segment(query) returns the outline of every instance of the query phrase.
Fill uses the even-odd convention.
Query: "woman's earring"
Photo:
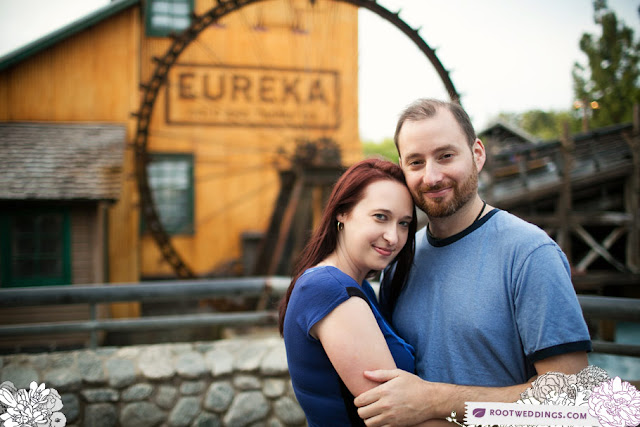
[[[337,229],[338,231],[342,231],[344,227],[344,224],[339,221],[337,223]]]

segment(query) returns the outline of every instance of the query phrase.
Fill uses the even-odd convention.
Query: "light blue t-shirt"
[[[565,256],[557,245],[545,232],[507,212],[495,209],[460,233],[440,241],[428,235],[426,229],[419,230],[416,236],[416,253],[408,282],[399,297],[393,312],[392,323],[399,335],[414,347],[416,352],[416,373],[425,380],[465,385],[504,386],[523,383],[536,373],[532,362],[552,356],[571,352],[591,350],[590,336],[570,278],[570,268]],[[386,280],[383,280],[382,304],[386,304]]]

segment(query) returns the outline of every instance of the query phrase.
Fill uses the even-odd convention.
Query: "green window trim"
[[[149,183],[156,208],[166,232],[171,235],[193,235],[195,231],[194,218],[194,158],[192,154],[164,153],[150,153],[150,161],[147,167]],[[146,223],[141,215],[141,232],[147,232]]]
[[[68,209],[36,208],[6,212],[0,214],[0,251],[2,255],[0,259],[0,278],[2,287],[17,287],[63,285],[71,284],[71,234],[70,215]],[[42,225],[43,217],[49,217],[59,221],[54,231],[44,229]],[[18,221],[31,218],[33,222],[33,229],[19,231]],[[20,263],[31,266],[30,273],[26,275],[20,274]],[[19,251],[21,238],[31,245],[30,250]],[[46,274],[46,263],[55,265],[52,273]],[[58,250],[47,252],[46,246],[53,244]]]
[[[149,0],[145,2],[145,32],[147,36],[154,37],[168,37],[172,32],[179,33],[190,26],[192,22],[192,16],[194,9],[194,0]]]

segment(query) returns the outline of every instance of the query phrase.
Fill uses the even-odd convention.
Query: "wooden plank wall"
[[[102,207],[94,204],[90,204],[71,208],[71,252],[73,284],[84,285],[94,283],[103,283],[105,279],[104,272],[102,268],[104,251],[104,235]],[[90,320],[90,310],[88,304],[75,304],[38,307],[11,307],[0,309],[0,325],[74,321]],[[40,348],[49,350],[65,348],[69,346],[82,346],[89,343],[89,333],[74,333],[72,334],[34,335],[15,337],[0,337],[0,349],[11,349]],[[109,313],[107,305],[99,305],[98,310],[98,318],[108,317]],[[99,334],[100,340],[104,334]]]
[[[0,72],[0,121],[87,122],[114,122],[127,124],[127,140],[131,140],[135,130],[135,122],[129,114],[137,108],[138,102],[140,15],[138,7],[132,7],[111,17],[44,50],[11,67]],[[109,210],[110,224],[117,225],[110,228],[109,277],[113,282],[136,282],[139,277],[138,231],[137,188],[131,172],[133,168],[132,150],[126,149],[121,199]]]
[[[307,0],[276,0],[245,7],[203,31],[178,59],[179,66],[170,71],[169,85],[162,89],[152,116],[148,146],[151,152],[193,153],[195,160],[195,234],[175,237],[172,242],[197,274],[208,274],[231,260],[241,258],[241,234],[245,232],[265,230],[278,192],[278,173],[274,164],[287,165],[278,152],[292,153],[298,141],[332,137],[342,148],[343,162],[348,165],[362,157],[358,131],[357,7],[337,2],[319,1],[313,5]],[[149,236],[140,237],[139,201],[135,176],[135,159],[131,143],[138,124],[130,114],[139,110],[140,84],[147,82],[154,70],[153,57],[162,55],[170,44],[170,38],[146,38],[140,6],[133,6],[7,69],[0,72],[0,121],[95,122],[114,122],[127,124],[127,137],[121,198],[109,211],[109,281],[117,283],[136,282],[143,276],[171,276],[172,272]],[[202,74],[224,70],[228,79],[235,73],[251,79],[253,100],[244,99],[243,107],[254,108],[256,99],[267,116],[273,112],[266,124],[241,120],[233,126],[211,124],[208,118],[197,124],[188,109],[202,104],[173,103],[175,114],[192,122],[178,124],[167,113],[167,89],[174,94],[180,71],[190,70],[186,64],[196,64],[200,80],[195,79],[189,90],[199,91],[202,102]],[[333,80],[336,87],[323,87],[320,97],[329,105],[300,105],[300,112],[315,115],[315,126],[294,117],[295,126],[289,126],[279,114],[298,113],[290,98],[285,106],[282,83],[278,76],[289,79],[321,76],[324,85]],[[216,4],[209,0],[198,0],[195,13],[204,13]],[[259,93],[255,82],[266,76],[275,86]],[[204,106],[233,109],[236,105],[229,95],[221,104]],[[116,316],[136,315],[136,308],[123,306]],[[263,99],[280,96],[275,108]]]
[[[150,126],[149,152],[193,153],[195,181],[195,235],[177,236],[171,240],[185,261],[197,275],[215,272],[234,260],[241,260],[241,237],[244,232],[265,231],[279,190],[279,180],[275,163],[279,161],[278,150],[292,154],[297,140],[330,137],[342,147],[344,162],[349,164],[362,156],[358,134],[357,41],[357,8],[337,2],[318,1],[314,6],[307,0],[262,2],[242,9],[223,18],[220,23],[205,30],[187,47],[169,73],[169,83],[156,102]],[[336,73],[338,88],[329,87],[330,74],[322,74],[323,92],[330,104],[336,96],[336,112],[321,102],[310,107],[303,102],[308,95],[304,73],[289,71],[296,69],[313,73],[319,70]],[[149,235],[142,238],[142,275],[154,277],[173,274]],[[143,81],[150,79],[154,69],[153,56],[162,56],[170,44],[166,39],[149,38],[143,41],[141,73]],[[296,108],[319,115],[309,122],[301,123],[291,96],[285,102],[281,80],[299,78],[302,83],[297,87],[301,100]],[[233,93],[233,77],[251,85],[247,92]],[[225,85],[225,94],[219,102],[207,99],[205,93],[219,93],[221,80]],[[219,124],[215,110],[224,115],[221,120],[236,121],[233,126]],[[255,118],[256,111],[273,112],[271,119]],[[212,2],[198,2],[197,13],[204,13]],[[269,86],[259,86],[262,78],[268,79]],[[191,98],[188,102],[180,98],[180,91]],[[325,130],[317,128],[318,124],[330,124]],[[288,126],[288,120],[294,121],[298,128]],[[204,88],[205,77],[209,86]]]

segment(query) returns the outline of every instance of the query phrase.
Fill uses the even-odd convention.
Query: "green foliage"
[[[590,129],[632,121],[633,104],[640,104],[640,41],[635,41],[633,30],[617,19],[615,13],[608,9],[606,0],[594,0],[594,21],[602,28],[602,33],[599,37],[585,33],[580,40],[580,48],[587,56],[588,66],[576,62],[573,68],[574,94],[577,101],[576,109],[572,111],[551,111],[533,110],[520,113],[500,113],[500,119],[520,128],[530,134],[543,140],[557,139],[562,136],[564,123],[569,123],[570,133],[577,133],[582,131],[585,108]]]
[[[583,34],[580,43],[580,48],[587,56],[588,66],[576,62],[573,69],[574,93],[577,100],[582,103],[580,113],[583,113],[586,104],[596,101],[598,110],[587,107],[587,114],[591,116],[590,121],[591,128],[632,121],[633,103],[640,103],[640,42],[634,40],[633,30],[617,19],[615,13],[608,9],[606,0],[594,0],[594,20],[601,28],[602,32],[599,37],[588,33]]]
[[[504,121],[523,130],[529,134],[543,140],[547,140],[558,139],[562,136],[564,123],[569,123],[569,129],[571,133],[576,133],[580,131],[581,124],[579,119],[576,119],[570,111],[553,111],[531,110],[521,113],[500,113],[499,118]]]
[[[363,141],[362,145],[363,145],[364,156],[366,157],[379,156],[383,157],[393,162],[398,163],[398,154],[396,149],[395,144],[392,138],[386,138],[382,141]]]

